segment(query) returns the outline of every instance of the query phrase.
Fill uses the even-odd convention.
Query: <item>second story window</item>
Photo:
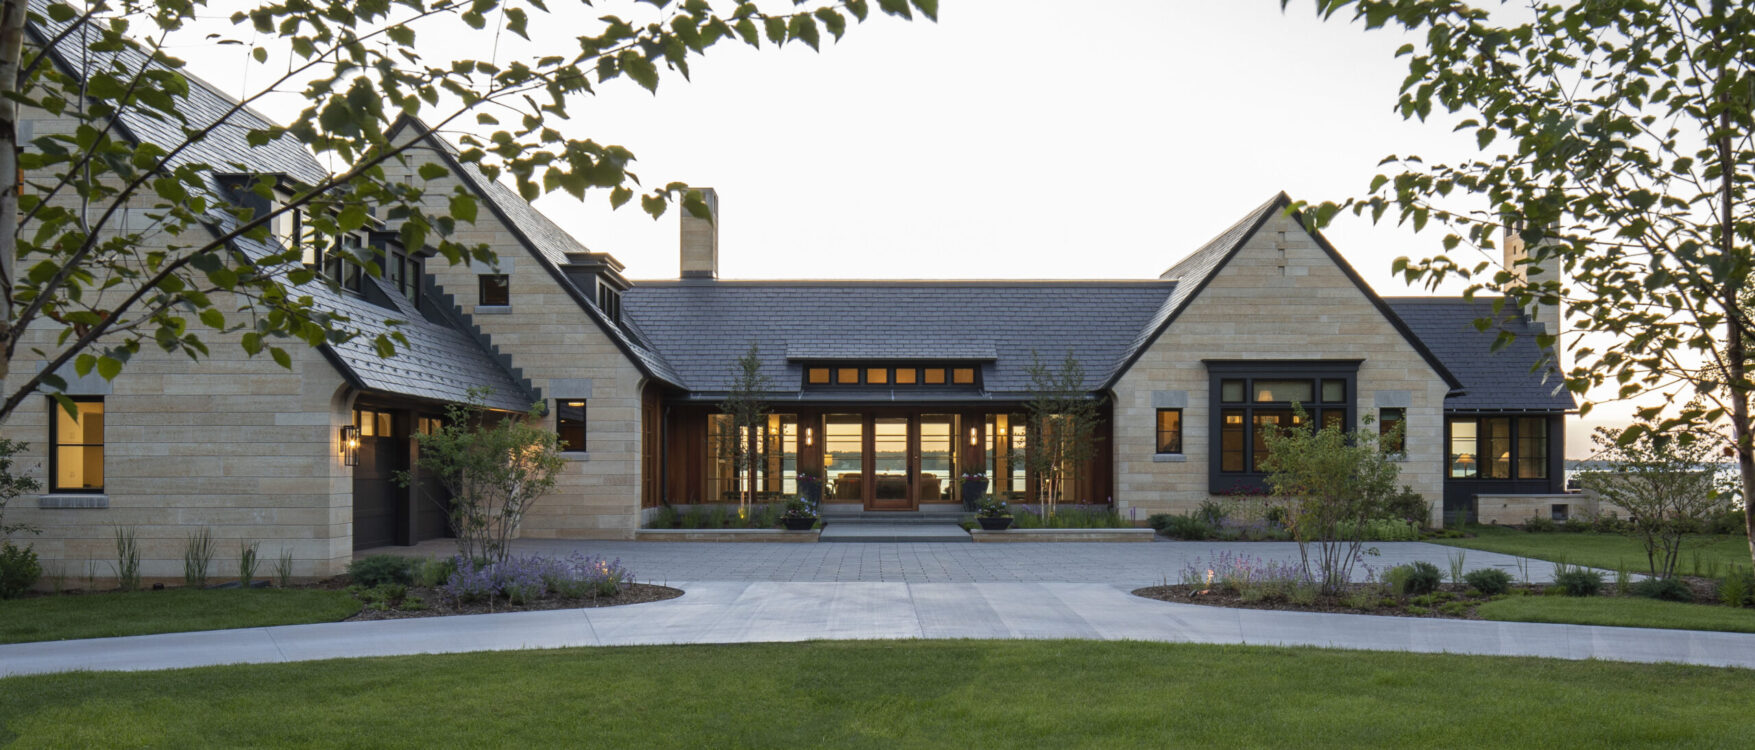
[[[598,307],[610,321],[620,321],[620,292],[605,284],[598,284]]]
[[[980,369],[972,363],[964,366],[943,366],[923,367],[916,365],[893,366],[880,362],[858,363],[808,363],[803,369],[805,386],[861,386],[881,388],[911,389],[925,387],[957,387],[962,390],[980,386]]]
[[[323,274],[345,289],[356,293],[363,291],[363,276],[361,267],[352,259],[358,257],[362,247],[362,241],[357,235],[345,234],[338,241],[338,252],[332,253],[323,259]]]
[[[484,274],[479,276],[479,306],[509,306],[509,276],[504,274]]]

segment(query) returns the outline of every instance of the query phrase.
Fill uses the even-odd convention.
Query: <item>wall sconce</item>
[[[360,428],[351,424],[340,428],[340,436],[339,440],[340,452],[344,465],[349,466],[357,466],[359,462],[358,450],[360,442]]]
[[[804,434],[805,440],[805,444],[807,447],[813,445],[814,437],[814,432],[813,428],[807,427]]]
[[[978,429],[972,426],[969,431],[969,446],[978,446]]]

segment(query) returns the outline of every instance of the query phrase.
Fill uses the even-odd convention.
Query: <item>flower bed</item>
[[[537,555],[510,558],[497,563],[471,561],[459,558],[444,560],[409,560],[402,570],[378,556],[357,561],[350,571],[356,581],[346,589],[363,603],[363,610],[352,619],[366,620],[609,606],[657,601],[681,596],[682,590],[633,582],[631,573],[617,561],[576,553],[566,558],[548,558]],[[363,565],[369,561],[379,561],[375,569]]]

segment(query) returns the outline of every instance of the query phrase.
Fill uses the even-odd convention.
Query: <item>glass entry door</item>
[[[958,473],[958,446],[959,420],[956,415],[926,414],[920,417],[919,462],[917,477],[916,497],[919,502],[932,503],[958,502],[960,498],[961,482]]]
[[[908,509],[914,507],[912,487],[914,478],[910,470],[909,421],[908,417],[877,417],[872,420],[872,458],[873,490],[870,506],[875,509]]]

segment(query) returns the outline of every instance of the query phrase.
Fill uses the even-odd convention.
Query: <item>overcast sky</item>
[[[730,278],[1152,278],[1280,190],[1311,202],[1361,194],[1385,155],[1417,153],[1431,160],[1458,159],[1473,151],[1472,137],[1453,135],[1447,123],[1406,123],[1392,110],[1405,67],[1392,53],[1409,38],[1339,20],[1319,21],[1306,1],[1282,14],[1278,0],[943,0],[939,24],[876,17],[818,53],[798,44],[779,51],[722,44],[692,65],[693,80],[665,76],[656,97],[623,80],[577,108],[567,134],[627,146],[640,158],[635,169],[649,186],[676,180],[716,188],[720,197],[720,274]],[[656,222],[631,207],[612,213],[600,198],[585,205],[561,193],[538,201],[538,206],[590,248],[615,254],[631,279],[676,277],[678,233],[674,214]],[[1375,289],[1385,296],[1433,293],[1408,287],[1389,272],[1395,257],[1435,254],[1440,237],[1348,217],[1324,232]],[[235,95],[248,86],[231,50],[179,49],[195,70]],[[486,57],[482,39],[423,37],[421,45],[437,58],[441,41]],[[1588,433],[1574,421],[1568,435],[1570,457],[1588,453]],[[289,96],[262,108],[285,118],[306,102]]]

